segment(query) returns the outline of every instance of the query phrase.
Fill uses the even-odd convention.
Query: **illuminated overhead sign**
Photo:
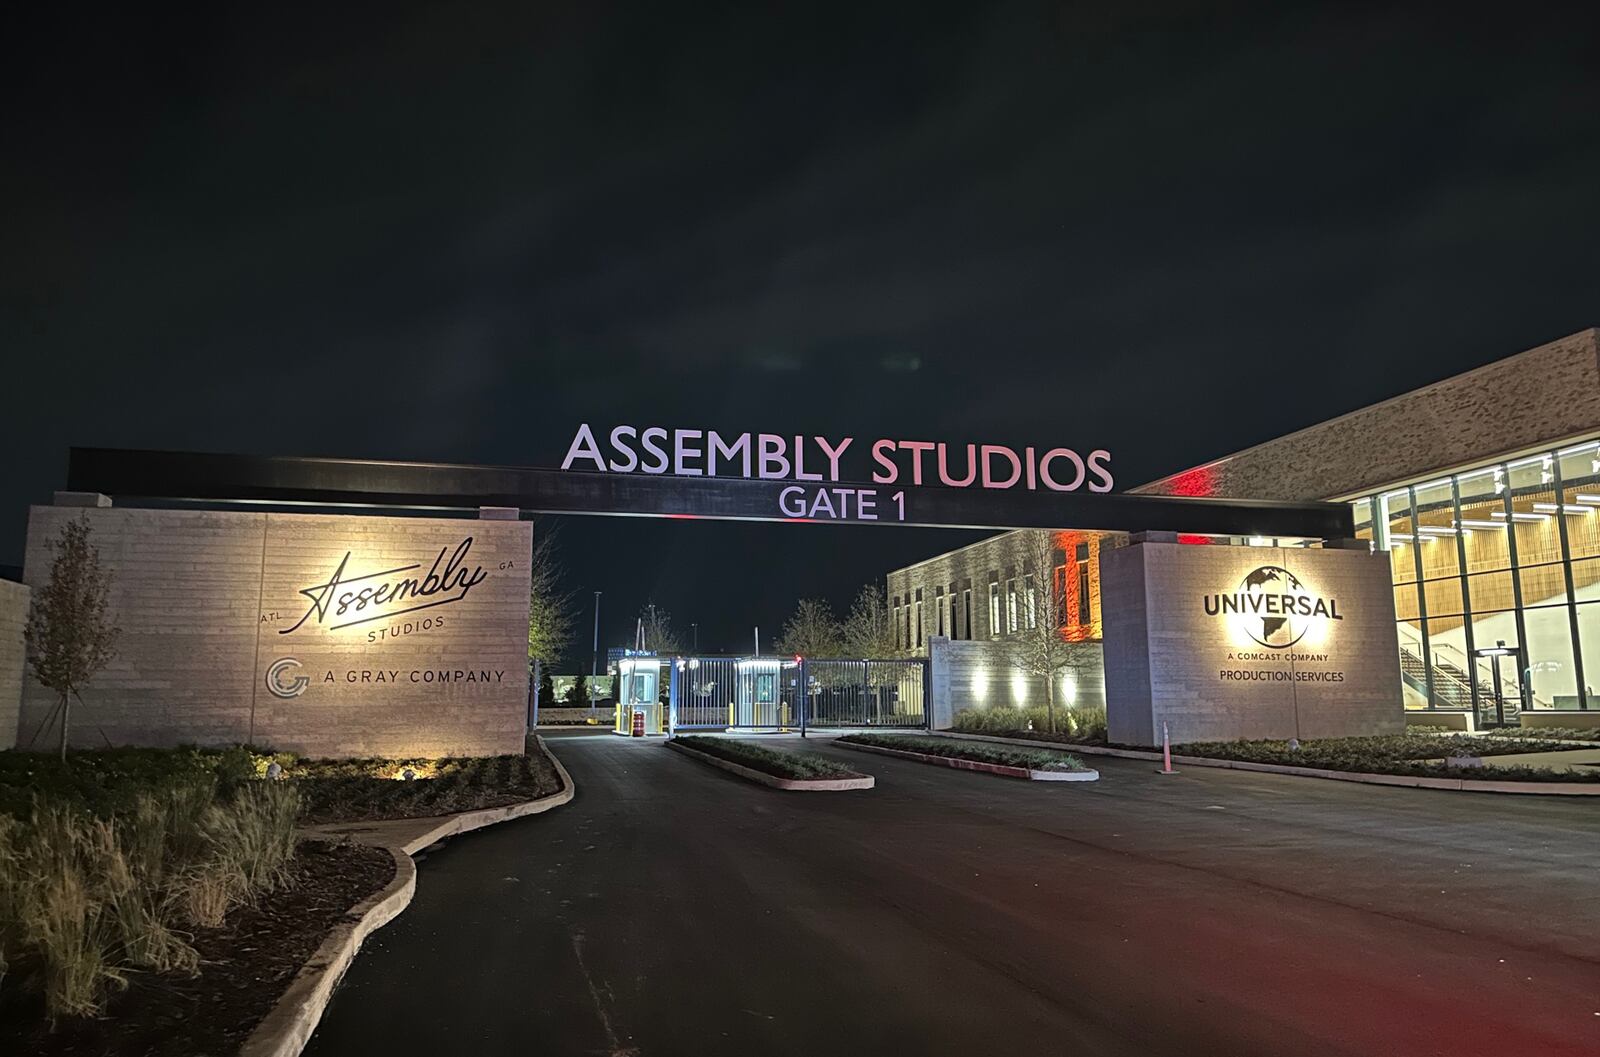
[[[840,482],[842,457],[856,442],[851,436],[834,439],[818,436],[739,433],[725,436],[713,430],[615,425],[601,442],[588,424],[581,424],[561,465],[562,470],[749,478],[811,482]],[[1036,449],[987,444],[954,445],[916,440],[879,439],[870,444],[871,479],[874,484],[999,489],[1022,487],[1031,490],[1111,492],[1110,453],[1099,448],[1084,456],[1069,448]]]
[[[1098,448],[1085,457],[1068,448],[1035,449],[986,444],[953,445],[919,440],[878,439],[869,445],[873,486],[901,486],[892,492],[873,487],[843,485],[842,460],[855,443],[855,438],[757,433],[722,434],[713,430],[617,425],[600,440],[588,423],[578,427],[560,469],[680,477],[716,477],[795,482],[779,489],[776,506],[783,518],[799,520],[907,521],[906,485],[1063,492],[1111,492],[1110,453]]]

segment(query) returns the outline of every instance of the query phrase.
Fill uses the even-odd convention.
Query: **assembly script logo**
[[[1253,641],[1272,650],[1293,647],[1320,621],[1343,619],[1334,599],[1322,597],[1308,590],[1302,582],[1289,571],[1279,566],[1261,566],[1249,573],[1233,594],[1210,594],[1204,598],[1204,610],[1209,616],[1230,615]]]

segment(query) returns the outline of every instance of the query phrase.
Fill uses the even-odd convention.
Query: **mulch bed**
[[[0,1053],[48,1057],[115,1057],[234,1055],[331,930],[355,904],[384,888],[394,877],[394,860],[388,851],[363,845],[302,841],[293,863],[293,887],[266,898],[260,906],[237,909],[220,928],[198,931],[192,940],[202,959],[200,976],[138,974],[128,989],[112,998],[103,1018],[62,1020],[52,1032],[44,1020],[40,999],[15,987],[0,988]]]
[[[369,763],[361,761],[312,762],[295,768],[292,775],[304,798],[300,824],[423,818],[512,805],[548,796],[561,790],[562,782],[549,756],[532,744],[526,754],[436,761],[436,776],[403,781],[371,776]]]

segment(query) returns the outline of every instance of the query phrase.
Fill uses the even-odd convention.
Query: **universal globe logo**
[[[1252,641],[1269,648],[1284,649],[1296,645],[1319,621],[1342,620],[1335,599],[1321,597],[1308,590],[1300,580],[1287,570],[1278,566],[1261,566],[1246,575],[1236,592],[1206,595],[1204,599],[1204,610],[1208,616],[1230,615]]]

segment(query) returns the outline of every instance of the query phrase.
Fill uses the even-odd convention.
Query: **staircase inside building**
[[[1435,708],[1469,710],[1474,707],[1470,679],[1466,671],[1447,660],[1437,659],[1432,666],[1433,684],[1431,703]],[[1427,666],[1419,655],[1406,645],[1399,647],[1403,681],[1420,695],[1427,697]]]

